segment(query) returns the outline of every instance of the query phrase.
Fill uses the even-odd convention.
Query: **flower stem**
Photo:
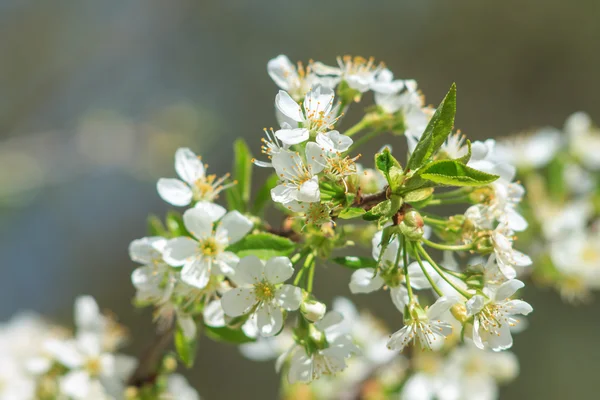
[[[454,251],[467,251],[472,249],[474,245],[470,244],[460,245],[446,245],[433,242],[423,237],[421,240],[427,245],[430,247],[441,250]]]
[[[426,223],[437,226],[444,227],[448,224],[448,221],[447,220],[439,219],[431,217],[425,216],[424,215],[422,216],[425,222]]]
[[[379,130],[374,130],[372,131],[367,133],[355,141],[352,145],[348,151],[349,152],[358,148],[365,144],[372,139],[376,137],[380,134],[384,132],[385,131]]]
[[[431,276],[428,273],[421,259],[420,255],[418,251],[415,252],[415,253],[417,260],[417,261],[426,277],[430,284],[434,290],[439,296],[443,296],[443,292],[441,290],[433,280]]]
[[[434,196],[432,200],[427,203],[428,206],[441,205],[458,204],[465,203],[469,203],[470,201],[468,196],[464,195],[464,196],[449,198],[441,198],[441,200],[438,196]]]
[[[344,134],[349,137],[350,137],[366,128],[369,124],[369,120],[365,118],[363,118],[356,124],[345,131]]]
[[[468,293],[462,289],[458,287],[451,281],[440,267],[433,260],[418,241],[415,245],[417,249],[424,257],[430,264],[438,274],[441,277],[453,288],[465,298],[472,298],[471,294]]]
[[[298,287],[299,282],[300,282],[305,271],[305,270],[309,269],[314,259],[314,253],[310,252],[307,256],[304,262],[303,266],[297,274],[295,279],[294,280],[293,284]]]
[[[413,293],[409,275],[408,270],[408,260],[407,245],[407,241],[406,237],[403,237],[402,243],[403,261],[403,267],[405,276],[405,280],[408,293],[409,301],[410,302],[414,301],[413,300]]]

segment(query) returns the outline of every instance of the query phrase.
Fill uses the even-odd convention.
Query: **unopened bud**
[[[163,361],[163,367],[165,371],[165,372],[170,373],[174,372],[177,368],[177,363],[176,359],[172,356],[166,356]]]
[[[403,220],[409,227],[423,228],[424,224],[423,218],[422,217],[419,212],[413,209],[411,209],[404,214],[404,220]]]
[[[306,300],[301,303],[300,310],[303,316],[308,320],[312,322],[320,321],[324,315],[326,311],[326,305],[318,301],[314,300]]]
[[[125,394],[125,399],[128,400],[133,400],[138,398],[138,392],[139,392],[137,388],[133,386],[128,386],[130,387],[127,387],[124,394]]]
[[[404,219],[398,226],[402,234],[407,238],[412,241],[416,241],[421,239],[424,235],[424,231],[423,227],[413,226],[409,225]]]

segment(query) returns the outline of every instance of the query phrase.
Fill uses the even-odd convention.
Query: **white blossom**
[[[240,260],[236,268],[234,280],[238,287],[225,293],[221,301],[224,313],[232,317],[240,316],[250,312],[256,315],[259,334],[263,336],[272,336],[277,334],[283,326],[283,310],[297,310],[300,306],[302,299],[301,289],[293,285],[281,284],[293,275],[293,267],[288,257],[273,257],[265,263],[255,256],[247,256]]]
[[[484,288],[484,294],[478,294],[474,296],[466,302],[467,315],[473,318],[473,324],[472,335],[474,344],[480,349],[484,349],[488,348],[494,351],[498,351],[505,350],[511,347],[513,342],[511,332],[511,326],[516,325],[519,321],[515,315],[526,315],[533,311],[532,307],[526,302],[521,300],[511,300],[510,298],[518,290],[524,286],[521,281],[514,279],[506,282],[494,289]]]
[[[206,169],[199,157],[188,148],[179,148],[175,154],[175,169],[180,179],[164,178],[159,179],[157,186],[158,193],[165,201],[175,206],[186,206],[195,201],[214,201],[222,191],[233,185],[235,183],[223,184],[229,177],[229,173],[220,178],[215,175],[206,175]]]
[[[224,208],[213,204],[211,207],[197,207],[186,211],[183,215],[184,226],[194,237],[179,237],[169,240],[164,248],[163,259],[170,265],[176,267],[183,267],[181,271],[181,278],[185,283],[198,288],[204,288],[209,281],[211,273],[222,274],[230,274],[234,272],[233,266],[240,260],[235,254],[225,250],[228,246],[242,239],[253,228],[253,223],[237,211],[226,212]],[[216,222],[216,229],[212,228]]]
[[[298,144],[307,141],[312,133],[314,135],[332,130],[337,119],[338,106],[334,106],[334,99],[335,95],[332,89],[324,87],[319,85],[309,91],[305,96],[302,108],[286,91],[279,91],[276,97],[275,102],[276,107],[283,117],[282,128],[275,132],[275,136],[285,144],[290,145]]]
[[[346,360],[353,354],[360,354],[360,351],[352,341],[349,335],[340,332],[339,325],[343,321],[343,317],[339,312],[331,311],[324,316],[321,320],[314,324],[319,341],[323,347],[309,353],[306,348],[296,344],[278,358],[276,366],[277,372],[281,369],[285,361],[289,359],[288,380],[290,384],[298,382],[303,382],[307,383],[319,378],[323,375],[331,375],[342,371],[347,367]]]
[[[376,82],[376,77],[383,68],[383,64],[375,64],[374,58],[365,59],[359,56],[353,57],[351,56],[337,57],[338,67],[333,67],[327,66],[319,62],[313,64],[313,71],[318,75],[322,77],[330,77],[338,81],[345,80],[349,87],[363,93],[371,89],[372,85]]]
[[[164,262],[162,254],[168,241],[162,237],[155,236],[133,240],[129,247],[129,255],[132,260],[143,265],[134,270],[131,276],[132,283],[137,290],[136,299],[141,302],[148,302],[160,304],[168,300],[172,293],[177,280],[171,267]]]
[[[330,79],[321,78],[313,72],[310,63],[305,67],[300,62],[296,65],[292,64],[288,57],[284,55],[280,55],[268,61],[267,68],[269,75],[278,87],[290,94],[295,101],[300,101],[311,88],[320,85],[333,88],[337,82]]]
[[[292,201],[317,202],[320,200],[320,194],[318,177],[316,175],[323,170],[324,166],[322,162],[319,162],[322,152],[320,147],[315,142],[309,142],[306,146],[306,163],[298,153],[290,151],[283,151],[274,155],[272,159],[273,166],[280,179],[280,184],[270,191],[273,201],[281,203],[288,203]]]
[[[450,324],[441,319],[443,314],[447,312],[452,305],[456,303],[455,299],[442,296],[436,300],[436,302],[424,311],[418,309],[405,316],[405,326],[391,336],[387,344],[390,349],[401,351],[412,341],[417,342],[424,348],[431,350],[440,348],[445,338],[452,333],[452,328]]]

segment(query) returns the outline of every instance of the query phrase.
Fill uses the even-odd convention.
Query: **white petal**
[[[161,198],[165,201],[175,206],[185,206],[191,203],[193,196],[192,190],[190,188],[187,184],[178,179],[173,179],[161,178],[157,183],[157,190]]]
[[[483,296],[479,295],[475,295],[470,299],[466,302],[467,316],[471,316],[477,313],[482,310],[485,305],[485,299]]]
[[[216,221],[222,218],[227,212],[225,208],[217,204],[210,202],[206,201],[202,201],[197,203],[194,207],[203,211],[208,215],[209,215],[212,221]]]
[[[231,277],[235,274],[235,268],[239,261],[239,257],[234,253],[229,251],[225,251],[217,255],[214,265],[217,267],[217,271],[213,271],[213,274],[227,275]]]
[[[295,102],[291,96],[287,92],[280,90],[275,99],[275,104],[278,110],[287,117],[297,122],[304,122],[304,115],[299,104]]]
[[[211,272],[211,265],[209,262],[202,260],[195,260],[185,264],[181,272],[181,277],[182,281],[190,285],[200,289],[206,287],[210,278]]]
[[[288,257],[273,257],[266,262],[265,269],[265,276],[267,280],[271,283],[276,284],[284,282],[292,276],[294,271],[291,261]]]
[[[316,143],[330,153],[343,152],[347,151],[353,143],[353,140],[349,137],[341,134],[336,130],[325,133],[319,133],[316,138]]]
[[[298,190],[292,187],[282,184],[280,184],[271,190],[271,197],[273,201],[284,204],[289,203],[296,200],[298,196]]]
[[[475,318],[473,323],[472,338],[474,343],[479,349],[484,350],[485,346],[483,342],[483,338],[481,337],[480,330],[480,323],[478,318]]]
[[[204,166],[198,156],[192,152],[189,148],[180,148],[176,151],[175,158],[175,169],[180,178],[191,185],[197,180],[205,177],[205,171]]]
[[[226,230],[229,244],[236,243],[249,233],[253,227],[253,222],[237,211],[231,211],[223,217],[217,229],[217,235]]]
[[[302,301],[302,290],[298,287],[291,285],[286,284],[281,286],[278,290],[276,294],[276,298],[279,304],[285,309],[289,311],[296,310],[299,308]]]
[[[165,247],[163,255],[165,262],[172,266],[182,266],[186,262],[195,257],[198,246],[198,243],[194,240],[188,237],[178,237],[168,241]]]
[[[312,357],[307,356],[303,349],[299,349],[293,356],[290,363],[290,367],[288,373],[288,380],[291,385],[298,382],[303,382],[307,383],[312,381],[313,377],[314,365]]]
[[[281,308],[275,305],[268,303],[258,307],[256,314],[257,314],[257,323],[260,335],[266,337],[273,336],[278,333],[281,329],[283,325],[283,316]]]
[[[409,299],[408,296],[408,291],[404,285],[400,285],[390,289],[390,295],[393,303],[398,310],[402,313],[404,313],[405,305],[408,304]]]
[[[183,216],[184,224],[187,230],[194,236],[199,239],[208,237],[212,235],[214,221],[213,216],[209,214],[201,208],[194,208],[186,210]]]
[[[221,327],[225,326],[225,314],[220,300],[213,300],[204,307],[203,314],[205,324],[209,326],[217,327]]]
[[[306,158],[310,173],[314,175],[320,173],[325,167],[327,163],[321,148],[317,143],[313,142],[308,142],[305,149],[306,154]]]
[[[265,270],[264,263],[257,256],[249,255],[241,259],[235,268],[234,281],[238,286],[243,285],[253,285],[260,282],[265,279],[264,268]]]
[[[378,274],[374,277],[375,270],[372,268],[363,268],[355,271],[351,276],[350,289],[353,294],[360,293],[369,293],[375,291],[379,289],[384,285],[384,281]]]
[[[512,347],[513,341],[509,325],[505,323],[500,326],[499,330],[499,334],[488,334],[484,336],[487,340],[487,346],[494,351],[499,351],[506,350]]]
[[[307,181],[302,184],[298,192],[297,197],[297,201],[314,202],[320,202],[320,195],[318,179],[315,175],[314,177]]]
[[[226,314],[232,317],[240,316],[248,312],[257,302],[253,289],[249,288],[242,288],[238,287],[230,290],[223,294],[221,301],[222,306],[225,313]]]
[[[531,265],[532,261],[530,257],[517,250],[513,250],[512,255],[515,266],[521,267],[525,267]]]
[[[60,379],[60,391],[64,394],[78,400],[82,400],[87,398],[90,390],[91,383],[91,379],[88,373],[82,370],[80,371],[76,370],[68,373]]]
[[[406,345],[410,342],[411,338],[412,331],[411,327],[408,325],[402,328],[391,336],[387,343],[388,348],[392,350],[402,351]]]
[[[161,258],[161,254],[166,244],[167,240],[164,238],[157,236],[152,237],[146,237],[132,241],[129,246],[129,255],[133,262],[134,261],[143,264],[148,264],[152,263],[156,260]]]
[[[453,305],[457,303],[457,299],[449,297],[443,296],[436,300],[436,302],[427,309],[427,315],[430,320],[437,320],[441,319],[442,314],[446,313]]]
[[[297,144],[302,143],[309,139],[310,134],[308,129],[302,128],[296,128],[294,129],[281,129],[275,132],[275,136],[282,142],[287,145],[293,145]]]
[[[521,280],[513,279],[506,282],[499,286],[495,294],[494,298],[497,302],[508,298],[515,294],[517,291],[525,286]]]
[[[511,300],[506,303],[505,306],[510,312],[512,314],[517,314],[528,315],[531,311],[532,313],[533,309],[532,306],[528,303],[524,301],[520,300]]]
[[[103,326],[104,320],[100,312],[98,305],[92,296],[79,296],[75,302],[75,322],[78,328],[84,330],[96,330]]]
[[[508,222],[510,229],[515,230],[513,231],[520,232],[526,230],[528,226],[528,223],[525,218],[514,209],[508,209],[507,212],[507,216]]]
[[[77,348],[77,344],[73,340],[65,341],[54,339],[50,339],[43,344],[44,350],[50,354],[63,365],[71,369],[77,368],[83,365],[84,359]]]
[[[342,314],[336,311],[330,311],[320,320],[314,324],[317,329],[324,332],[329,331],[336,328],[343,320]]]
[[[268,61],[267,70],[269,75],[276,84],[279,87],[284,90],[291,90],[290,79],[297,79],[298,77],[295,67],[286,55],[280,55]]]

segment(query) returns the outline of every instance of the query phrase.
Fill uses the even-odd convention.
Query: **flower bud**
[[[172,356],[166,356],[163,361],[163,367],[165,371],[165,372],[170,373],[174,372],[177,368],[177,363],[176,359]]]
[[[318,301],[314,300],[306,300],[302,302],[300,307],[300,311],[305,318],[312,322],[316,322],[320,320],[324,315],[326,311],[326,305]]]
[[[424,222],[422,217],[419,212],[413,209],[412,209],[407,212],[406,212],[404,216],[404,220],[403,220],[407,225],[412,227],[423,228],[424,224]]]

